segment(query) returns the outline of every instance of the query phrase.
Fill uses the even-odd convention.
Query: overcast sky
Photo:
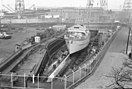
[[[87,0],[24,0],[25,2],[25,7],[28,8],[33,4],[34,4],[38,7],[55,7],[53,6],[58,7],[63,7],[67,6],[74,7],[80,7],[78,6],[85,7],[86,6]],[[121,6],[123,6],[124,0],[108,0],[108,8],[111,9],[120,9]],[[1,0],[4,5],[5,5],[9,4],[14,10],[15,4],[15,0]],[[95,4],[96,6],[98,1],[99,3],[99,0],[94,0],[95,2]]]

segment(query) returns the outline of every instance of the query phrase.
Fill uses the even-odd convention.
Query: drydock
[[[114,10],[114,4],[111,9],[110,5],[113,0],[85,0],[84,5],[81,6],[82,2],[63,2],[63,0],[55,2],[51,1],[49,3],[42,1],[37,1],[35,4],[35,1],[30,2],[25,0],[14,0],[14,2],[7,4],[6,0],[0,0],[0,11],[0,89],[83,89],[94,88],[105,89],[113,87],[109,89],[124,89],[127,85],[132,87],[131,77],[132,73],[128,67],[130,67],[132,62],[128,59],[132,59],[131,52],[127,51],[130,50],[132,36],[131,25],[131,9],[132,5],[131,0],[125,0],[123,7],[118,10]],[[8,4],[14,4],[13,8]],[[110,76],[112,79],[105,78]],[[124,55],[124,49],[127,52]],[[115,68],[116,67],[120,67],[119,70]],[[52,7],[51,3],[55,6],[56,7]],[[125,59],[125,62],[121,62],[121,61]],[[32,6],[26,6],[33,4]],[[114,71],[113,75],[108,75],[113,73]],[[129,58],[127,58],[128,56],[129,53]],[[61,1],[62,3],[60,7]],[[119,66],[122,65],[122,67]]]
[[[96,62],[98,65],[98,61],[94,60],[100,54],[102,50],[105,45],[110,45],[109,40],[112,39],[113,35],[115,36],[120,27],[115,24],[115,29],[112,29],[112,31],[108,31],[108,30],[104,32],[103,29],[101,31],[100,29],[96,30],[91,30],[91,38],[88,46],[82,50],[73,54],[70,55],[66,46],[66,44],[64,38],[64,34],[59,35],[50,37],[50,38],[42,40],[40,43],[32,45],[32,46],[19,50],[12,55],[5,61],[0,65],[0,70],[1,74],[0,79],[0,86],[4,88],[4,87],[11,88],[38,88],[51,89],[54,85],[54,89],[58,89],[58,87],[62,87],[59,89],[64,89],[70,87],[72,87],[79,77],[83,77],[84,75],[92,72],[92,70],[95,70],[96,66]],[[79,70],[81,70],[81,72],[75,73],[75,72]],[[101,57],[103,57],[102,54]],[[90,65],[85,65],[88,64]]]

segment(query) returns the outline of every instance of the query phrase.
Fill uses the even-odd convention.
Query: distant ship
[[[75,25],[69,28],[68,29],[64,37],[64,38],[66,42],[66,44],[70,54],[72,54],[81,50],[88,46],[90,39],[90,33],[89,29],[85,28],[87,27],[83,25]]]

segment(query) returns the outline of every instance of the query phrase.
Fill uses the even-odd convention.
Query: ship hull
[[[68,48],[69,52],[69,54],[72,54],[81,50],[88,46],[89,42],[89,36],[88,39],[82,40],[76,41],[78,40],[69,40],[71,39],[66,40],[66,44]]]

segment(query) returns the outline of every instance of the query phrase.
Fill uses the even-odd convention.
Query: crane
[[[94,0],[87,0],[87,7],[92,7],[94,3]]]
[[[33,5],[28,8],[31,9],[35,10],[35,4],[33,4]]]
[[[9,4],[7,5],[9,9],[15,12],[15,11]]]
[[[108,7],[108,0],[100,0],[100,6],[105,9],[109,8]]]
[[[15,0],[15,11],[17,12],[18,16],[18,18],[22,18],[22,13],[23,13],[25,9],[25,5],[24,0]]]

